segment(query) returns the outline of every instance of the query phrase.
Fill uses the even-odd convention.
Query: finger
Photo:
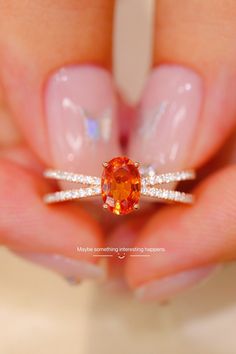
[[[17,121],[31,146],[40,158],[49,165],[53,165],[67,170],[79,170],[83,173],[97,173],[100,167],[101,162],[117,154],[118,148],[118,138],[116,116],[116,96],[111,75],[109,71],[111,67],[111,45],[112,37],[113,1],[104,0],[88,1],[72,1],[53,2],[49,4],[45,1],[36,1],[26,8],[23,3],[11,0],[1,3],[0,21],[1,25],[0,42],[0,77],[5,95],[6,104]]]
[[[22,4],[12,1],[1,3],[0,21],[1,25],[0,38],[1,65],[0,74],[1,85],[4,93],[4,104],[18,122],[25,136],[38,156],[48,164],[75,170],[83,165],[83,172],[93,173],[107,150],[112,153],[112,147],[117,145],[111,136],[115,123],[115,112],[116,106],[112,80],[106,68],[110,68],[111,34],[113,3],[100,0],[96,2],[77,1],[54,3],[49,8],[46,3],[36,2],[27,8]],[[8,245],[13,249],[16,242],[13,232],[8,232]],[[22,242],[26,250],[31,246],[32,239],[23,237]],[[91,233],[91,239],[95,246],[99,241],[98,232]],[[89,244],[90,240],[80,235],[82,243]],[[78,212],[78,223],[86,217]],[[81,63],[94,63],[101,67],[89,65],[77,65]],[[95,37],[98,46],[93,46]],[[36,21],[30,21],[36,17]],[[109,145],[110,149],[105,149]]]
[[[236,166],[231,166],[217,173],[203,182],[201,186],[196,190],[196,204],[191,208],[175,206],[165,208],[153,217],[143,230],[135,245],[137,247],[163,247],[166,251],[165,253],[156,255],[145,259],[132,260],[128,260],[126,271],[129,284],[136,289],[137,296],[143,299],[162,299],[171,296],[176,293],[204,278],[211,273],[214,268],[218,265],[228,261],[235,260],[236,254],[236,186],[234,182],[236,177]]]
[[[141,162],[151,164],[159,170],[166,171],[177,170],[188,167],[198,167],[209,159],[225,141],[235,125],[235,65],[236,49],[234,41],[235,27],[232,15],[236,10],[235,4],[227,1],[222,8],[222,3],[218,1],[202,2],[196,2],[180,1],[177,10],[173,1],[157,1],[156,12],[156,20],[154,40],[154,68],[148,81],[141,100],[139,116],[130,145],[130,156]],[[155,257],[160,262],[165,259],[169,259],[172,274],[178,273],[174,261],[179,249],[173,239],[173,230],[175,230],[175,238],[182,247],[182,238],[186,237],[179,233],[179,223],[172,224],[171,214],[168,208],[160,213],[161,217],[155,226],[161,228],[161,232],[152,230],[153,234],[152,244],[148,242],[151,238],[150,234],[145,240],[145,247],[156,245],[163,246],[160,242],[162,231],[166,226],[167,220],[172,226],[172,244],[168,243],[170,251]],[[160,275],[156,289],[150,297],[162,298],[168,295],[168,291],[176,292],[185,287],[192,281],[196,282],[211,272],[211,268],[199,267],[188,277],[184,274],[174,279],[168,290],[168,273]],[[135,287],[131,277],[135,278],[134,271],[150,276],[149,269],[143,265],[155,258],[151,257],[140,262],[129,261],[127,268],[129,282]],[[200,224],[204,227],[206,218],[201,214]],[[144,291],[140,290],[141,296],[145,298]],[[222,30],[222,23],[228,24]],[[194,252],[190,245],[190,253]],[[135,245],[139,245],[139,238]],[[162,284],[159,279],[164,279]]]
[[[160,170],[173,170],[185,167],[196,167],[207,161],[223,143],[235,124],[236,102],[235,78],[236,74],[235,60],[236,56],[236,46],[235,41],[236,25],[234,19],[236,11],[236,6],[234,2],[227,1],[223,3],[217,0],[196,2],[181,0],[176,8],[174,0],[156,1],[156,17],[154,35],[154,47],[153,70],[147,82],[140,104],[139,114],[130,145],[130,156],[141,162],[150,163]]]
[[[48,191],[48,187],[39,175],[37,171],[29,168],[31,157],[25,162],[24,167],[20,165],[19,161],[14,163],[1,157],[0,164],[0,241],[1,245],[6,246],[18,254],[30,260],[57,272],[69,280],[77,281],[84,278],[94,278],[102,276],[102,269],[94,264],[95,260],[91,253],[78,252],[78,247],[100,247],[102,243],[101,233],[96,223],[90,218],[80,209],[68,205],[63,207],[47,208],[42,201],[42,194]],[[23,152],[21,152],[21,162],[23,158]]]
[[[0,21],[1,25],[0,34],[0,79],[3,92],[4,103],[21,129],[30,146],[39,158],[48,165],[57,167],[61,169],[76,171],[87,174],[98,174],[101,162],[115,155],[118,148],[118,135],[116,127],[116,94],[110,72],[111,66],[111,50],[113,7],[113,1],[100,0],[92,1],[74,1],[50,2],[50,7],[47,2],[36,1],[26,8],[22,2],[10,1],[0,3]],[[94,245],[99,244],[98,233],[94,231],[93,238]],[[78,209],[78,223],[89,216],[81,215]],[[87,244],[86,237],[80,234],[82,244]],[[12,236],[15,243],[14,234],[8,233],[9,241]],[[54,206],[47,211],[59,208]],[[31,246],[25,241],[26,248]],[[9,242],[11,248],[15,245]],[[27,241],[32,242],[28,237]],[[94,224],[92,218],[90,222]]]
[[[236,162],[236,130],[234,130],[230,137],[227,140],[225,144],[220,150],[216,158],[213,162],[217,168],[223,167],[230,164],[235,164]]]
[[[2,89],[1,84],[0,86],[0,147],[5,147],[14,144],[18,143],[21,139],[19,131],[11,118],[6,106],[5,107]]]

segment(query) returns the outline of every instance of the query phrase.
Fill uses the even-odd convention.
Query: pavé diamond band
[[[151,173],[144,173],[139,163],[131,161],[128,157],[116,157],[110,161],[103,163],[103,172],[101,178],[56,170],[46,170],[44,174],[46,178],[76,183],[83,186],[75,189],[60,191],[45,195],[43,200],[47,203],[53,203],[72,200],[101,195],[103,200],[103,207],[118,215],[122,215],[127,214],[134,210],[139,208],[140,196],[150,197],[157,201],[163,201],[178,202],[188,204],[193,203],[193,195],[177,191],[158,187],[161,185],[176,182],[195,179],[195,172],[192,170],[168,173],[161,174]]]

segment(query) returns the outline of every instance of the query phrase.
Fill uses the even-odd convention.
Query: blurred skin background
[[[235,302],[236,286],[235,280],[236,270],[234,265],[227,265],[209,279],[207,284],[201,285],[167,304],[141,304],[130,295],[112,293],[107,289],[88,281],[78,286],[70,286],[63,280],[52,273],[17,258],[1,247],[0,252],[0,291],[0,320],[2,324],[0,335],[0,352],[5,354],[36,353],[64,353],[68,351],[73,354],[113,353],[128,352],[137,354],[145,353],[170,352],[181,353],[234,354],[236,346],[235,334],[236,316],[236,306]],[[119,0],[117,4],[114,39],[114,71],[117,84],[130,102],[136,102],[140,95],[152,58],[151,49],[152,43],[153,0]],[[1,121],[1,136],[3,131],[7,134],[9,121],[3,117]]]

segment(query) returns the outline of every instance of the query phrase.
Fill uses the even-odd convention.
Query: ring
[[[160,188],[159,185],[195,179],[196,175],[194,171],[190,170],[160,174],[157,174],[154,170],[144,166],[140,166],[139,162],[134,162],[126,157],[116,157],[109,161],[103,163],[103,169],[102,178],[75,173],[49,169],[45,171],[44,175],[46,178],[76,183],[83,185],[79,188],[75,189],[59,191],[45,195],[44,198],[45,203],[53,203],[80,199],[88,197],[98,196],[102,196],[103,204],[103,208],[108,210],[117,215],[122,215],[127,214],[139,208],[140,197],[152,198],[155,201],[178,202],[188,204],[192,204],[194,200],[194,195],[178,191]]]

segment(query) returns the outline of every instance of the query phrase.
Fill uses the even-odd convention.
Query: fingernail
[[[76,260],[72,259],[56,254],[50,254],[24,253],[17,253],[17,255],[22,257],[27,260],[47,268],[57,273],[65,278],[68,282],[73,283],[77,283],[81,280],[90,278],[93,279],[104,278],[104,272],[102,268],[98,266],[83,260]]]
[[[137,288],[134,293],[136,298],[143,301],[147,301],[151,300],[162,301],[167,300],[172,297],[204,281],[210,277],[220,266],[212,265],[211,266],[198,268],[188,271],[181,272],[171,276],[156,280],[150,282]]]
[[[187,68],[174,65],[162,65],[153,70],[148,80],[140,103],[135,130],[130,146],[130,155],[133,159],[158,167],[159,171],[164,170],[167,165],[172,170],[181,168],[185,163],[188,158],[196,129],[201,107],[202,97],[202,81],[198,74]]]
[[[109,159],[116,155],[118,151],[118,145],[117,122],[116,118],[117,112],[116,96],[111,75],[107,70],[91,65],[76,65],[63,68],[58,71],[51,76],[46,87],[45,96],[46,112],[48,127],[49,143],[53,161],[55,165],[72,171],[79,170],[85,173],[92,173],[101,168],[101,164],[104,160]]]

